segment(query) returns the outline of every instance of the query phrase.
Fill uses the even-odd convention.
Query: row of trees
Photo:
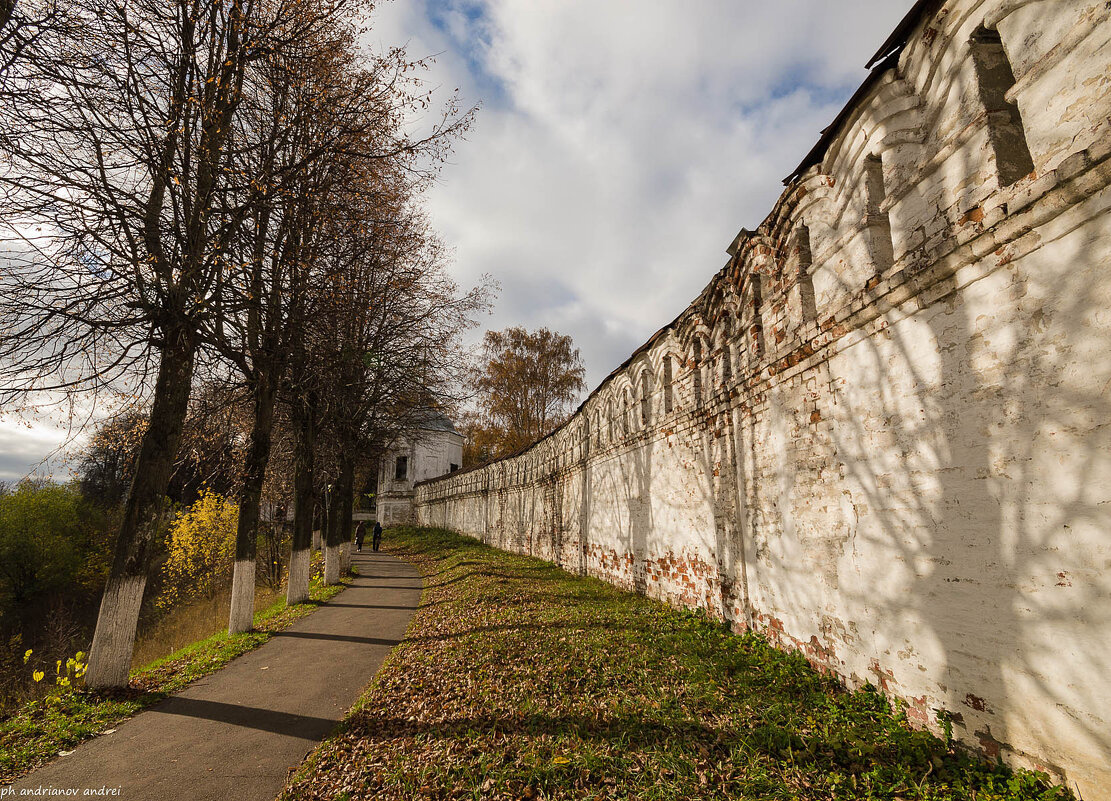
[[[444,253],[416,201],[473,115],[449,103],[421,136],[408,123],[431,104],[414,75],[419,67],[401,49],[371,56],[357,44],[368,7],[323,0],[71,0],[63,6],[12,6],[0,34],[0,197],[5,266],[0,274],[0,401],[7,410],[47,393],[141,396],[146,403],[140,424],[123,426],[138,442],[107,584],[101,603],[85,681],[91,688],[126,685],[138,616],[157,540],[169,514],[166,493],[181,452],[195,385],[236,394],[250,411],[240,468],[236,557],[229,631],[251,627],[260,505],[271,459],[276,421],[284,420],[292,442],[287,463],[296,505],[287,595],[292,603],[307,598],[313,507],[322,484],[321,459],[332,471],[340,514],[328,516],[325,579],[338,580],[340,545],[349,534],[356,452],[397,436],[423,407],[453,398],[459,377],[459,336],[487,301],[484,287],[461,294],[445,272]]]

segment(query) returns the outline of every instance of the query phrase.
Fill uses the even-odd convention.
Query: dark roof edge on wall
[[[932,16],[942,4],[943,0],[917,0],[889,37],[865,65],[866,69],[895,53],[901,53],[908,42],[910,36],[920,19],[927,15]]]
[[[864,67],[873,69],[829,126],[822,131],[819,140],[794,171],[782,183],[789,186],[811,167],[822,162],[834,139],[847,119],[880,78],[889,69],[894,68],[914,29],[922,18],[933,16],[943,4],[944,0],[918,0]]]
[[[884,59],[867,77],[848,101],[829,126],[822,130],[819,140],[790,175],[783,180],[784,186],[789,186],[811,167],[821,163],[833,141],[840,132],[843,125],[887,70],[896,65],[901,51],[896,51]]]

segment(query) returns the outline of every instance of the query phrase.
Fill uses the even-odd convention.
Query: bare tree
[[[195,0],[78,0],[67,8],[70,32],[47,26],[11,60],[4,84],[22,91],[21,102],[0,106],[3,210],[0,229],[7,266],[0,276],[0,401],[10,406],[40,393],[149,388],[150,403],[92,647],[87,682],[92,688],[126,684],[138,616],[198,365],[215,352],[252,399],[252,429],[246,452],[231,631],[249,628],[259,513],[277,395],[284,386],[295,436],[296,521],[289,598],[302,598],[302,544],[311,524],[316,437],[325,408],[316,399],[359,411],[360,433],[389,402],[399,409],[417,397],[396,380],[391,393],[375,395],[365,378],[369,367],[390,380],[415,367],[411,354],[420,351],[425,378],[434,367],[436,345],[454,341],[463,300],[444,276],[440,258],[426,261],[432,242],[411,203],[470,119],[450,101],[429,137],[407,136],[406,122],[429,101],[407,77],[414,67],[400,50],[368,60],[354,48],[357,15],[340,19],[336,5],[288,0],[233,0],[212,5]],[[397,321],[395,338],[372,337],[373,325],[335,326],[338,310],[368,307]],[[346,280],[367,262],[375,281]],[[352,352],[364,366],[349,381]],[[400,342],[389,361],[373,357]]]
[[[406,119],[431,101],[416,82],[404,76],[414,68],[401,49],[376,57],[357,50],[355,32],[349,25],[336,24],[261,62],[252,96],[239,116],[245,142],[257,138],[260,144],[243,150],[252,157],[238,171],[254,176],[251,186],[259,195],[236,243],[243,255],[233,261],[249,268],[230,274],[212,342],[236,368],[254,399],[254,424],[245,461],[229,631],[244,631],[251,626],[260,499],[266,471],[277,391],[295,352],[313,353],[309,321],[320,316],[323,298],[334,297],[338,262],[343,260],[342,230],[378,231],[384,219],[394,226],[394,214],[382,198],[391,193],[405,197],[435,173],[453,139],[465,130],[474,112],[458,113],[453,101],[426,135],[416,138],[407,134]],[[320,384],[315,365],[296,381],[304,392],[306,383]],[[299,587],[304,559],[300,553],[292,560]],[[340,277],[358,270],[348,257]],[[297,427],[312,429],[311,421],[298,416]],[[382,176],[394,176],[387,193]],[[332,392],[322,385],[320,395],[327,398]]]
[[[71,35],[75,29],[69,10],[55,0],[0,0],[0,99],[4,102],[16,102],[26,97],[33,87],[24,80],[17,80],[8,72],[28,50],[33,50],[41,37],[50,36],[56,41],[58,36]]]
[[[232,364],[252,401],[252,423],[243,468],[229,624],[229,633],[245,632],[252,626],[261,497],[266,478],[279,387],[312,307],[313,270],[320,241],[318,219],[326,200],[328,167],[332,154],[328,110],[337,100],[334,90],[336,61],[325,37],[304,40],[286,51],[269,54],[253,73],[251,98],[239,116],[240,139],[257,145],[240,149],[233,162],[239,172],[254,176],[248,190],[255,196],[231,249],[238,255],[232,262],[245,268],[229,270],[220,297],[221,313],[212,318],[216,325],[208,332],[211,344]]]
[[[404,173],[384,174],[380,169],[360,184],[347,184],[356,191],[349,205],[329,222],[328,284],[316,322],[315,346],[321,384],[325,387],[316,428],[327,438],[324,451],[336,491],[326,530],[325,582],[339,580],[343,544],[350,539],[355,477],[359,455],[418,426],[428,407],[453,401],[458,395],[464,360],[459,337],[488,302],[489,288],[486,284],[462,293],[446,273],[443,249],[414,203],[413,188]]]
[[[219,279],[226,274],[229,244],[248,209],[234,204],[249,178],[228,170],[234,120],[249,65],[314,25],[303,4],[238,0],[226,3],[80,0],[71,7],[77,36],[43,35],[14,63],[15,81],[41,87],[37,97],[0,109],[0,125],[13,163],[0,176],[8,204],[2,221],[9,241],[23,244],[21,261],[2,276],[0,312],[6,327],[0,334],[0,400],[15,400],[33,391],[90,389],[119,379],[139,380],[156,364],[148,428],[142,441],[93,642],[86,681],[92,688],[126,685],[137,620],[152,553],[152,539],[166,510],[164,497],[180,442],[202,331],[215,312]]]

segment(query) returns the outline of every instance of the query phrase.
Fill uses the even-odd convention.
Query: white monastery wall
[[[418,518],[677,604],[702,607],[739,630],[754,627],[855,687],[868,681],[907,703],[911,721],[938,731],[936,709],[951,713],[957,737],[988,755],[1047,771],[1092,801],[1111,800],[1111,218],[1111,12],[1103,0],[956,0],[918,3],[884,61],[790,181],[771,215],[754,232],[742,231],[730,248],[730,260],[689,308],[606,379],[566,425],[518,456],[417,486]]]

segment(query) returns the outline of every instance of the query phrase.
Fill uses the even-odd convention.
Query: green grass
[[[387,531],[386,549],[418,566],[427,587],[404,642],[396,648],[337,734],[318,748],[286,788],[285,799],[609,799],[909,799],[939,800],[1064,799],[1070,796],[1035,773],[1013,772],[952,749],[929,733],[913,730],[874,688],[848,694],[832,679],[815,672],[801,655],[778,652],[757,635],[734,636],[720,623],[615,588],[600,581],[573,576],[545,562],[494,550],[444,531],[407,529]]]
[[[273,635],[309,613],[344,589],[344,585],[325,585],[315,579],[310,586],[310,602],[288,607],[283,599],[254,614],[254,631],[231,636],[224,631],[203,639],[132,672],[128,689],[108,693],[85,691],[59,691],[28,702],[0,725],[0,783],[7,783],[62,752],[74,748],[82,741],[110,729],[127,718],[183,688],[193,681],[218,670],[237,657],[263,644]]]

